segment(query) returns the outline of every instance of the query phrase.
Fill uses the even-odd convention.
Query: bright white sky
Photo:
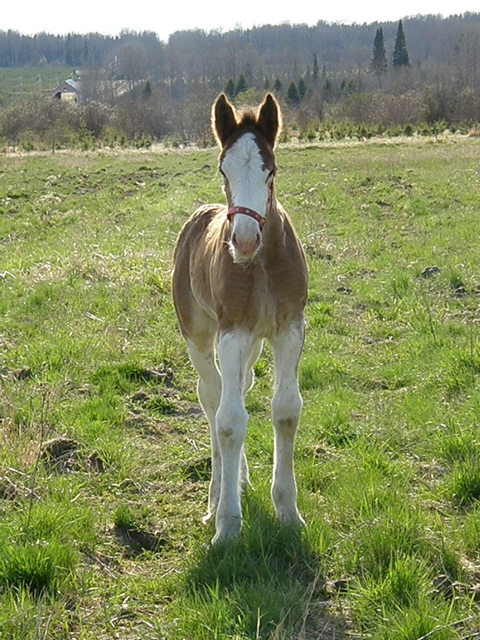
[[[60,0],[3,0],[0,15],[0,30],[12,29],[28,35],[43,31],[55,34],[99,32],[105,34],[116,35],[123,29],[138,31],[148,30],[156,32],[162,40],[168,40],[168,35],[178,30],[199,28],[209,31],[215,29],[229,30],[238,26],[247,28],[264,24],[278,24],[282,22],[314,24],[318,21],[353,23],[369,23],[377,21],[395,21],[407,16],[433,14],[449,15],[469,12],[480,12],[480,0],[404,0],[400,2],[378,2],[354,0],[332,0],[325,2],[321,0],[233,0],[172,0],[165,2],[158,0],[147,2],[143,0],[86,0],[79,2]]]

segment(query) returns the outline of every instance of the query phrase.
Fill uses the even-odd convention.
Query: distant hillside
[[[44,33],[28,36],[11,31],[0,31],[0,67],[14,67],[48,65],[63,65],[74,68],[83,67],[110,67],[114,73],[127,57],[130,65],[159,80],[171,80],[180,77],[187,80],[201,79],[216,83],[244,74],[252,81],[261,81],[269,77],[297,77],[311,70],[315,54],[321,67],[332,73],[352,73],[368,66],[372,56],[373,41],[377,27],[383,28],[387,60],[391,59],[397,23],[389,22],[358,25],[346,25],[318,22],[316,26],[282,24],[235,30],[224,33],[197,30],[175,32],[165,44],[152,32],[139,33],[124,31],[115,37],[96,34],[58,36]],[[428,69],[434,66],[450,64],[464,46],[479,47],[480,33],[480,12],[443,18],[436,16],[420,16],[407,18],[403,21],[411,63]]]
[[[64,140],[91,134],[97,141],[106,133],[115,140],[171,137],[172,144],[211,144],[210,105],[221,90],[239,104],[260,102],[266,90],[275,92],[293,134],[314,140],[326,137],[363,137],[385,133],[436,133],[446,127],[471,131],[480,123],[480,12],[444,18],[432,15],[411,17],[399,22],[347,25],[318,22],[315,26],[280,24],[226,32],[178,31],[164,43],[152,32],[139,33],[124,31],[115,37],[96,34],[58,36],[44,33],[30,36],[0,30],[0,137],[17,141],[28,135],[42,139],[54,129],[63,132]],[[70,76],[79,81],[78,105],[72,111],[63,105],[61,91],[57,105],[52,107],[51,90]],[[30,98],[44,94],[44,103]],[[374,65],[374,40],[377,61]]]

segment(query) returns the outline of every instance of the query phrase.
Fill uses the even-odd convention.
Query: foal
[[[275,159],[273,150],[281,127],[280,109],[273,96],[268,94],[256,112],[249,111],[240,116],[222,93],[212,108],[212,129],[221,148],[219,168],[224,180],[228,205],[210,204],[200,207],[183,226],[176,244],[172,288],[176,312],[192,363],[199,375],[198,397],[210,424],[212,451],[212,472],[206,521],[215,514],[216,531],[212,543],[235,538],[240,531],[242,519],[240,496],[241,483],[248,482],[248,468],[243,448],[248,417],[244,403],[245,394],[253,384],[252,366],[260,355],[264,338],[270,342],[274,357],[275,373],[272,415],[275,433],[273,478],[271,494],[279,520],[287,524],[297,525],[304,523],[296,504],[296,485],[293,466],[294,440],[302,406],[297,377],[297,367],[304,339],[304,307],[306,302],[308,273],[303,250],[289,218],[274,196]]]

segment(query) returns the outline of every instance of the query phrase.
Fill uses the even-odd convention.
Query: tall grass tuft
[[[0,585],[5,588],[18,590],[25,589],[35,597],[42,596],[45,592],[53,596],[58,592],[62,584],[75,570],[78,559],[75,550],[70,546],[63,545],[56,541],[45,541],[25,542],[2,545],[0,560]]]

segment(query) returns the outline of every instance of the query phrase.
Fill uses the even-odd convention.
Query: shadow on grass
[[[198,621],[212,637],[270,639],[276,640],[317,638],[322,639],[342,638],[343,625],[332,617],[325,597],[320,558],[315,552],[308,538],[306,531],[280,525],[254,495],[249,495],[244,502],[244,525],[238,541],[201,549],[186,577],[186,588],[192,600],[192,604],[200,614]]]

